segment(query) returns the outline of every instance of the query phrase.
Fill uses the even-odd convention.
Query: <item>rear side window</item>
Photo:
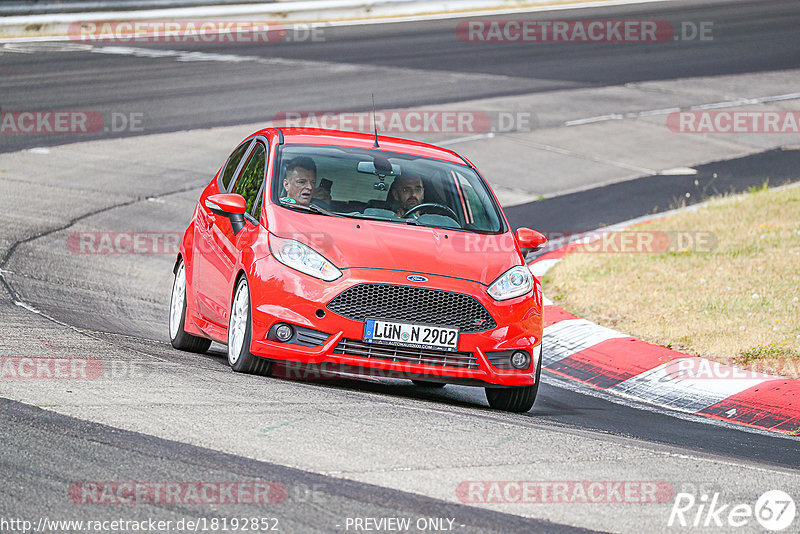
[[[258,142],[253,150],[232,192],[242,195],[245,199],[247,203],[247,212],[251,214],[255,219],[259,219],[261,210],[261,203],[257,201],[259,197],[259,193],[265,176],[266,150],[264,144]]]
[[[231,180],[241,160],[250,144],[251,140],[247,140],[234,150],[234,152],[229,157],[222,175],[222,181],[223,189],[227,190]]]

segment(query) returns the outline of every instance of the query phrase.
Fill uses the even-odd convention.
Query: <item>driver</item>
[[[306,206],[310,205],[315,188],[317,179],[315,163],[312,158],[305,156],[301,156],[293,159],[288,163],[283,184],[286,191],[286,197],[281,199],[282,202],[293,203]]]
[[[405,173],[401,175],[393,182],[391,194],[393,199],[394,210],[398,217],[402,217],[407,212],[423,202],[424,194],[424,188],[421,177],[418,175]]]

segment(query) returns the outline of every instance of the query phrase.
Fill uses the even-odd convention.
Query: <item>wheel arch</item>
[[[233,282],[232,287],[230,292],[230,296],[229,300],[232,305],[239,282],[243,276],[247,280],[248,286],[248,292],[250,283],[244,268],[240,266],[236,274],[233,278]]]

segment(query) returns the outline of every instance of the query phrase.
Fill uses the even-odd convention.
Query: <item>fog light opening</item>
[[[291,339],[294,333],[293,329],[290,325],[286,324],[278,324],[275,330],[275,334],[278,341],[285,342]]]
[[[530,357],[528,353],[524,351],[515,351],[510,358],[510,362],[513,367],[520,370],[527,369],[530,365]]]
[[[324,310],[323,309],[319,309],[317,310],[316,311],[316,316],[321,319],[322,318],[324,318],[326,314]]]

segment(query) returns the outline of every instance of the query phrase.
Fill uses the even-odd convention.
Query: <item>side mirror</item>
[[[521,248],[523,255],[527,255],[529,253],[537,250],[544,246],[547,242],[547,237],[543,234],[535,230],[523,227],[516,229],[515,237]]]
[[[243,229],[245,225],[244,214],[246,210],[246,201],[243,196],[233,193],[222,193],[208,196],[205,201],[205,205],[211,212],[229,219],[231,224],[234,235]]]

